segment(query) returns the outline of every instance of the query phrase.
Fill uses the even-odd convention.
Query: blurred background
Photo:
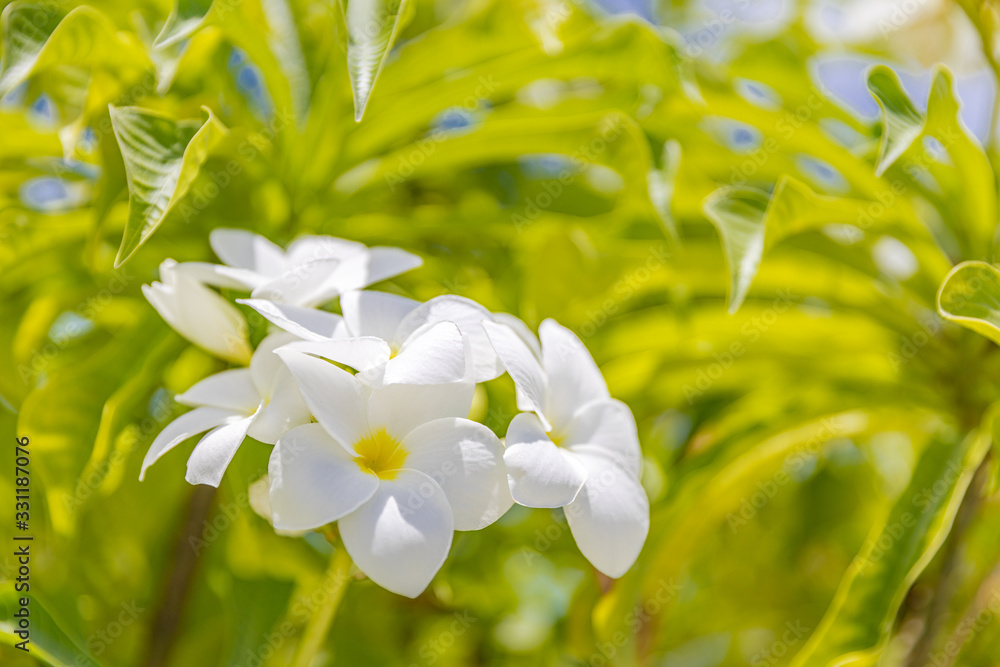
[[[963,259],[992,259],[996,223],[994,2],[940,0],[750,1],[417,0],[365,4],[370,23],[351,26],[334,0],[96,0],[85,5],[58,1],[3,3],[0,73],[0,381],[0,538],[0,662],[4,665],[288,665],[311,611],[322,603],[329,546],[321,535],[279,536],[259,513],[267,447],[242,447],[219,490],[184,483],[185,444],[138,481],[139,464],[156,433],[182,410],[171,397],[224,366],[171,331],[140,294],[163,259],[212,261],[207,232],[221,226],[253,229],[282,244],[308,232],[401,247],[423,256],[425,267],[375,287],[423,300],[454,292],[535,325],[549,316],[576,330],[638,422],[652,513],[650,536],[636,566],[617,582],[598,575],[578,552],[561,512],[515,507],[487,530],[457,534],[450,557],[426,593],[410,601],[360,578],[352,583],[315,665],[654,665],[668,667],[759,665],[1000,665],[1000,515],[990,417],[1000,365],[992,343],[938,316],[935,294],[952,265]],[[14,435],[31,438],[32,655],[13,649]],[[485,384],[475,415],[501,435],[516,411],[509,377]],[[110,121],[108,104],[152,110],[156,143],[139,145]],[[129,183],[124,166],[145,157],[162,166],[147,191]],[[247,310],[258,334],[266,324]]]

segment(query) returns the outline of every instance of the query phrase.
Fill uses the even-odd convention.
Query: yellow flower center
[[[372,474],[381,479],[393,480],[397,476],[407,457],[408,453],[397,440],[393,438],[386,432],[385,428],[381,428],[358,441],[354,447],[357,456],[355,460],[362,471]]]

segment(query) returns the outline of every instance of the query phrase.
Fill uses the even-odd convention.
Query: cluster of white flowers
[[[273,446],[268,465],[270,518],[277,531],[305,531],[336,521],[345,547],[357,566],[383,588],[412,598],[424,590],[446,559],[455,530],[476,530],[495,522],[514,502],[536,508],[563,508],[580,551],[603,573],[618,578],[632,566],[645,540],[649,522],[649,503],[639,481],[642,457],[630,408],[611,397],[596,364],[578,337],[552,320],[543,321],[537,338],[523,322],[507,314],[493,314],[469,299],[448,295],[423,302],[364,288],[419,266],[422,259],[400,249],[373,247],[330,237],[300,237],[285,250],[248,231],[219,229],[211,233],[211,246],[224,264],[163,262],[159,281],[143,287],[148,300],[178,333],[212,354],[239,366],[200,381],[175,399],[194,408],[165,427],[143,459],[141,479],[148,466],[184,440],[207,431],[189,456],[186,479],[191,483],[217,485],[246,436]],[[488,427],[468,419],[476,384],[499,377],[506,371],[514,379],[518,409],[503,443]],[[256,310],[275,328],[253,351],[246,320],[238,309],[211,286],[250,292],[250,298],[236,300]],[[316,308],[338,300],[342,315]]]

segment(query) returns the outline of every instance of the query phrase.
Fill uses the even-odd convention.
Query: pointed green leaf
[[[764,252],[786,238],[830,224],[852,225],[865,230],[875,230],[888,227],[895,219],[895,215],[886,215],[884,206],[880,216],[870,214],[874,202],[819,195],[799,180],[785,176],[778,183],[772,196],[751,188],[723,188],[710,195],[704,202],[703,209],[705,214],[718,230],[724,247],[731,278],[729,310],[734,313],[741,305],[757,273]]]
[[[50,4],[45,6],[25,3],[12,3],[4,9],[0,23],[3,35],[3,56],[0,62],[0,96],[4,95],[36,73],[71,63],[79,67],[107,67],[115,71],[123,79],[132,78],[122,74],[128,70],[146,70],[152,66],[136,37],[118,30],[104,14],[87,6],[76,7],[63,18]]]
[[[105,664],[86,651],[82,640],[66,630],[49,612],[49,605],[39,598],[37,594],[28,594],[30,619],[30,641],[28,645],[30,652],[49,665],[91,665],[99,667]],[[20,609],[20,595],[11,587],[0,594],[0,610],[2,614],[0,624],[0,643],[13,646],[24,640],[14,633],[18,628],[14,614]]]
[[[768,203],[767,193],[749,188],[723,188],[710,195],[703,204],[704,213],[717,229],[721,239],[730,276],[729,311],[734,313],[743,302],[759,266],[764,248],[764,219]]]
[[[959,264],[946,276],[939,290],[937,300],[939,313],[944,317],[978,333],[1000,345],[1000,270],[990,264],[980,261],[970,261]]]
[[[869,89],[882,109],[884,126],[875,173],[881,175],[910,151],[913,159],[906,163],[907,172],[912,176],[923,171],[929,172],[938,183],[945,198],[946,222],[958,237],[966,240],[966,255],[985,257],[992,241],[996,225],[997,197],[993,172],[984,150],[964,126],[960,116],[960,106],[953,89],[953,76],[947,68],[939,67],[935,70],[927,104],[926,114],[921,114],[908,98],[895,73],[886,66],[872,68],[868,80]],[[921,141],[925,138],[933,139],[939,148],[947,152],[946,160],[930,151]]]
[[[347,35],[347,54],[348,68],[354,98],[355,120],[361,121],[373,89],[390,51],[409,16],[407,0],[341,0]]]
[[[876,174],[880,175],[900,157],[923,132],[923,116],[912,103],[903,89],[896,73],[886,66],[879,66],[872,69],[868,76],[868,88],[881,108],[885,127],[881,140],[876,165]]]
[[[792,667],[875,667],[891,635],[898,610],[911,586],[933,557],[949,533],[952,523],[975,471],[989,450],[991,439],[989,428],[974,432],[959,443],[933,438],[921,456],[909,483],[891,510],[885,522],[873,530],[852,563],[820,625],[792,663]]]
[[[155,48],[165,48],[189,36],[201,26],[212,5],[213,0],[175,0],[174,5],[168,18],[160,32],[152,43]]]
[[[111,107],[111,116],[113,127],[123,156],[129,192],[129,213],[123,238],[115,263],[116,267],[124,263],[149,237],[168,216],[175,205],[187,192],[211,151],[229,131],[209,112],[206,122],[185,121],[177,122],[156,112],[135,107]]]

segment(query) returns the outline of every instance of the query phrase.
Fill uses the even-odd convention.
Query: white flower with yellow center
[[[425,589],[448,555],[454,530],[477,530],[499,518],[512,504],[503,464],[503,445],[488,428],[465,418],[470,410],[474,385],[462,382],[436,385],[392,385],[372,389],[346,371],[324,360],[285,347],[278,352],[298,382],[299,389],[318,423],[297,427],[283,436],[272,452],[268,472],[271,481],[270,506],[274,528],[288,531],[313,529],[337,520],[344,545],[358,567],[380,586],[399,594],[415,598]]]
[[[483,382],[499,376],[503,369],[481,325],[484,320],[493,320],[493,314],[471,300],[455,296],[441,296],[424,303],[392,294],[374,291],[353,291],[341,295],[343,318],[331,313],[255,299],[240,301],[252,307],[274,324],[306,340],[291,347],[346,365],[358,371],[360,380],[372,386],[387,384],[438,384],[464,380],[468,369],[473,382]]]
[[[483,323],[496,352],[514,381],[518,408],[527,411],[515,416],[508,428],[504,457],[513,499],[522,506],[550,508],[563,507],[572,533],[582,553],[598,569],[612,578],[621,576],[633,565],[645,540],[649,525],[649,502],[639,482],[642,458],[634,418],[627,405],[610,397],[604,379],[583,343],[570,331],[549,319],[540,324],[540,349],[527,330],[489,321]]]
[[[238,309],[220,295],[202,284],[175,262],[168,259],[161,263],[159,270],[161,281],[142,286],[143,294],[168,324],[188,340],[214,355],[237,364],[245,365],[249,362],[252,352],[248,339],[248,328],[246,320]]]
[[[267,444],[275,444],[282,435],[293,428],[309,422],[311,415],[299,392],[295,380],[273,350],[297,339],[288,334],[280,333],[266,337],[252,356],[249,368],[227,370],[203,379],[175,399],[179,403],[196,408],[169,423],[153,442],[143,461],[140,474],[142,481],[149,466],[183,441],[205,431],[209,431],[196,445],[188,460],[186,479],[189,483],[217,486],[237,450],[247,435]]]
[[[302,306],[312,306],[331,300],[345,291],[360,289],[418,267],[422,264],[421,258],[398,248],[384,247],[367,247],[361,243],[327,236],[303,236],[291,243],[286,251],[264,237],[245,230],[233,229],[216,229],[210,233],[210,244],[224,265],[196,262],[183,264],[187,271],[198,280],[214,286],[249,290],[255,298]]]

